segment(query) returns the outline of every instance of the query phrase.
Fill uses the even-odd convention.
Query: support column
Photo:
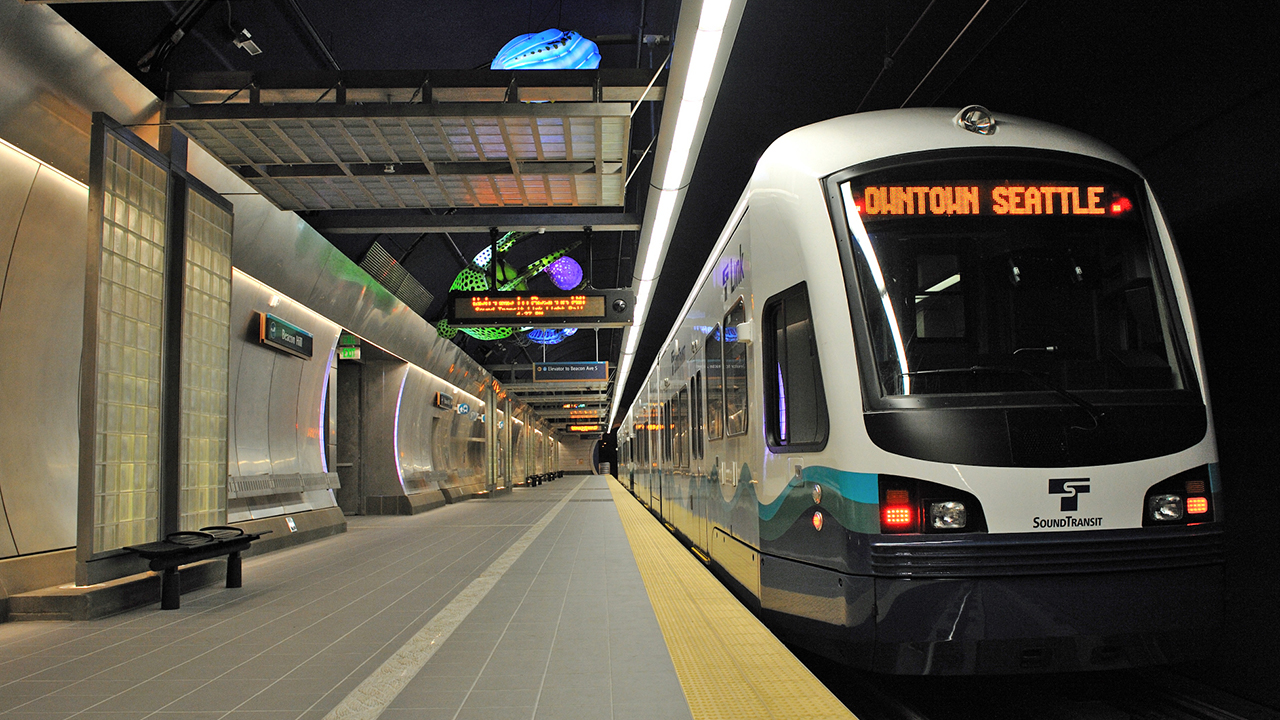
[[[498,484],[499,471],[498,462],[498,443],[499,437],[497,429],[497,400],[492,381],[485,385],[484,396],[485,408],[486,468],[486,489],[491,495],[495,490]]]

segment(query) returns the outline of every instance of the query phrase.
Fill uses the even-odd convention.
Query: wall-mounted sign
[[[312,357],[313,345],[313,335],[271,314],[258,312],[259,328],[259,339],[260,343],[307,360]]]
[[[577,362],[533,363],[533,382],[565,382],[608,381],[608,362]]]
[[[454,405],[454,400],[452,396],[438,391],[435,395],[434,403],[437,408],[448,410],[453,409]]]
[[[342,331],[340,334],[338,344],[340,346],[358,346],[362,343],[359,337],[346,331]]]
[[[462,328],[475,327],[562,327],[566,326],[619,327],[631,324],[635,294],[629,290],[592,290],[582,292],[553,294],[521,292],[451,292],[448,307],[448,321],[451,326]]]
[[[465,415],[469,414],[471,409],[469,403],[461,402],[456,405],[456,412],[461,415]]]
[[[361,360],[361,348],[358,346],[339,346],[337,349],[337,355],[339,360]]]

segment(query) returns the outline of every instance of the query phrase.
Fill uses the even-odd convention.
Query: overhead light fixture
[[[685,179],[717,59],[720,54],[726,22],[736,0],[704,0],[699,11],[698,23],[689,57],[674,125],[652,223],[648,226],[648,239],[637,284],[634,324],[627,329],[615,385],[615,393],[610,414],[610,426],[616,418],[624,389],[656,283],[660,263],[672,233],[678,201],[685,188]]]
[[[262,50],[252,38],[251,33],[246,29],[241,29],[232,41],[235,46],[248,52],[252,57],[261,54]]]

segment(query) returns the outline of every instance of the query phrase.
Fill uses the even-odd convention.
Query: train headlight
[[[1182,519],[1184,514],[1183,496],[1171,494],[1161,494],[1148,497],[1147,508],[1148,515],[1152,520],[1161,521],[1174,521]]]
[[[929,514],[932,528],[942,530],[956,530],[965,528],[967,520],[967,513],[964,503],[956,501],[931,502]]]

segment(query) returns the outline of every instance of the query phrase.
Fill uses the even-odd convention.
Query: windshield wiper
[[[1095,406],[1071,392],[1050,382],[1040,375],[1021,368],[998,366],[971,366],[966,368],[962,367],[927,370],[909,371],[898,375],[911,377],[928,375],[955,374],[963,373],[1021,375],[1026,376],[1042,387],[1051,391],[1083,409],[1087,412],[1093,423],[1092,427],[1087,428],[1073,425],[1070,428],[1089,431],[1097,428],[1100,420],[1106,414]]]

